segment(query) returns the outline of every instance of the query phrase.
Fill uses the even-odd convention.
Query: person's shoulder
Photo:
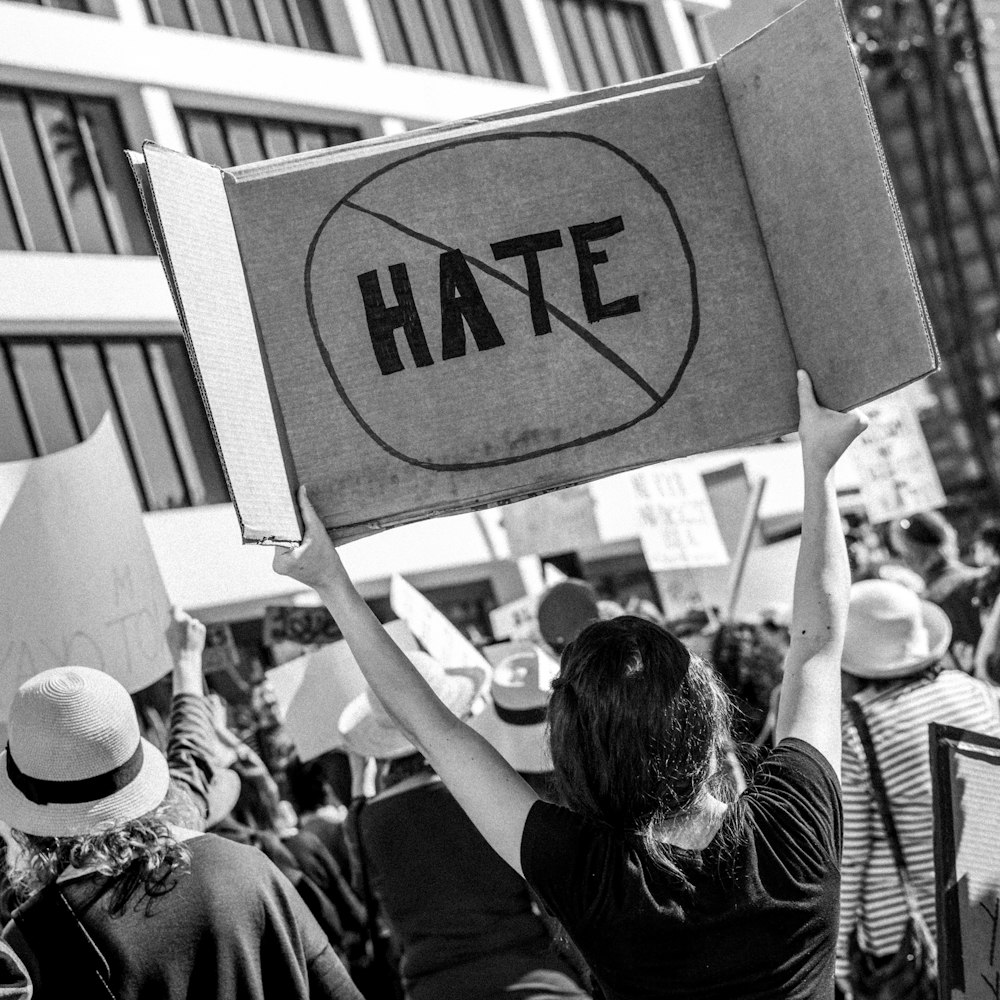
[[[807,741],[796,737],[785,737],[768,755],[755,773],[754,787],[758,787],[770,781],[775,774],[800,776],[804,778],[837,784],[836,774],[831,764],[820,751]]]
[[[235,876],[241,879],[245,873],[257,878],[262,874],[270,876],[277,870],[264,853],[256,847],[248,843],[241,843],[210,833],[205,833],[187,842],[192,856],[192,863],[201,875],[211,875],[219,880]]]
[[[841,796],[840,781],[831,764],[819,750],[806,741],[795,737],[785,737],[758,767],[744,798],[758,812],[796,813],[812,820],[826,817],[839,807]]]
[[[839,866],[842,832],[842,802],[840,782],[832,766],[822,753],[806,741],[789,737],[781,741],[755,773],[750,787],[744,794],[742,802],[755,833],[762,836],[770,850],[784,856],[797,858],[800,864],[811,871],[818,871],[827,865]]]
[[[564,866],[583,854],[587,854],[602,845],[606,848],[616,839],[612,832],[568,808],[539,799],[531,805],[525,821],[521,845],[522,867],[525,872]]]

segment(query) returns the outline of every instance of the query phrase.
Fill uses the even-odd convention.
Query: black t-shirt
[[[828,1000],[833,997],[833,964],[838,922],[842,817],[839,783],[829,763],[809,743],[786,738],[759,768],[749,789],[735,806],[740,824],[728,849],[719,849],[726,839],[717,836],[696,865],[691,857],[681,862],[693,888],[686,891],[647,858],[638,843],[590,823],[569,810],[543,802],[534,803],[528,815],[521,845],[521,862],[527,881],[566,928],[611,1000],[659,1000],[663,998],[716,998],[726,1000]]]
[[[178,874],[172,890],[153,899],[137,894],[119,916],[108,913],[110,880],[95,873],[60,883],[62,891],[111,968],[111,988],[117,1000],[189,1000],[196,997],[231,1000],[362,1000],[322,931],[286,878],[258,851],[209,834],[190,839],[191,868]],[[70,997],[77,970],[60,959],[59,941],[42,942],[52,954],[37,954],[28,945],[15,923],[10,923],[3,935],[28,966],[38,1000]]]

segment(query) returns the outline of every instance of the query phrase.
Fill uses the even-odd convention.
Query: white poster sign
[[[143,522],[131,477],[110,419],[106,417],[86,442],[43,458],[0,464],[0,665],[0,719],[5,719],[17,686],[43,670],[66,665],[81,665],[106,671],[133,692],[150,685],[172,669],[172,658],[166,639],[171,607]]]
[[[944,506],[946,501],[939,477],[917,416],[909,406],[898,401],[881,401],[865,409],[870,425],[853,446],[851,453],[857,470],[863,499],[869,520],[873,523],[881,523]]]
[[[490,675],[490,668],[488,662],[468,639],[421,593],[399,575],[393,575],[390,586],[390,604],[394,612],[405,622],[427,652],[446,667],[480,666]]]
[[[295,744],[301,759],[307,761],[343,745],[337,725],[344,708],[365,689],[366,683],[357,662],[343,639],[268,671],[267,676],[275,695],[287,732]],[[385,625],[386,630],[402,650],[415,650],[419,645],[403,622],[395,621]]]
[[[695,468],[685,462],[672,462],[651,467],[632,473],[630,477],[640,522],[640,538],[645,558],[652,571],[700,568],[727,565],[729,556],[719,530],[702,476]]]
[[[535,554],[548,555],[575,550],[598,544],[600,540],[594,509],[594,500],[587,485],[567,488],[511,504],[503,510],[501,523],[507,534],[511,552],[516,557]]]
[[[538,633],[538,618],[537,614],[538,600],[536,596],[527,595],[492,610],[489,614],[492,632],[497,638],[512,639],[525,639]]]

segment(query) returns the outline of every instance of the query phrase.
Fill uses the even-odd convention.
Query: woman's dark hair
[[[666,629],[639,617],[625,616],[589,625],[564,651],[548,709],[549,733],[556,787],[561,801],[569,808],[620,833],[639,837],[647,856],[685,884],[687,880],[675,861],[676,850],[656,835],[665,822],[691,814],[708,793],[732,802],[736,791],[726,756],[731,752],[732,703],[713,670]]]

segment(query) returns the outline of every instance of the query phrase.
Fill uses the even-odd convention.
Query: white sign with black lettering
[[[944,506],[946,501],[939,477],[917,416],[909,406],[897,401],[881,401],[865,409],[870,425],[853,446],[851,452],[858,474],[862,496],[869,520],[873,523],[881,523]]]
[[[727,565],[729,556],[719,530],[703,479],[697,469],[685,462],[673,462],[647,468],[631,474],[630,478],[635,496],[640,525],[640,538],[644,555],[651,571],[687,569]]]

